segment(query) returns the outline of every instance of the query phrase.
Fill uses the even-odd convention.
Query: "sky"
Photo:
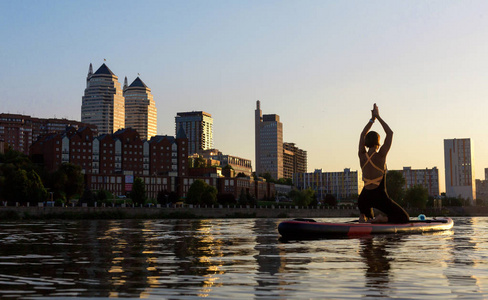
[[[398,1],[394,0],[370,1],[283,0],[277,1],[189,1],[22,1],[0,0],[0,112],[81,120],[81,105],[89,64],[96,70],[104,63],[117,75],[121,84],[127,75],[130,84],[138,75],[152,91],[158,112],[158,135],[175,135],[175,117],[178,112],[205,111],[213,115],[214,147],[225,153],[254,160],[254,110],[259,99],[263,114],[278,114],[283,124],[284,140],[308,152],[308,172],[318,169],[328,172],[360,169],[357,154],[359,135],[371,116],[372,103],[377,103],[381,115],[394,132],[394,141],[387,160],[389,170],[397,170],[407,166],[417,169],[438,167],[441,191],[445,191],[443,139],[471,138],[475,179],[484,179],[484,168],[488,168],[488,1]],[[372,127],[384,137],[382,127],[377,123]]]

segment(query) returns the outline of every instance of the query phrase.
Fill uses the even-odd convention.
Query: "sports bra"
[[[362,170],[363,170],[365,166],[369,163],[376,169],[382,172],[382,175],[379,177],[372,179],[368,179],[363,176],[364,185],[366,186],[372,184],[376,185],[380,185],[381,182],[385,173],[385,169],[382,169],[375,165],[371,159],[376,153],[376,152],[369,156],[367,152],[366,154],[367,160],[363,166],[362,165]]]

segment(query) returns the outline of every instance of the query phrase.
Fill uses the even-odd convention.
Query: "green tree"
[[[230,178],[235,177],[235,171],[233,167],[230,165],[228,164],[222,168],[222,173],[225,177],[229,177]]]
[[[198,179],[193,182],[190,187],[187,194],[186,201],[189,204],[201,204],[201,197],[205,189],[206,183],[202,180]]]
[[[144,204],[146,201],[146,190],[144,182],[141,178],[137,177],[136,177],[133,184],[132,189],[130,196],[134,204],[137,205]]]
[[[419,208],[425,208],[428,200],[428,190],[421,185],[414,185],[406,191],[404,200],[406,204],[410,207]]]
[[[319,205],[319,203],[316,195],[314,191],[314,195],[313,193],[312,199],[308,206],[313,207],[315,207]]]
[[[200,155],[198,157],[191,160],[191,162],[192,166],[190,167],[197,168],[202,168],[207,166],[207,163],[205,159]]]
[[[404,190],[405,183],[405,180],[401,172],[397,171],[389,171],[386,176],[386,182],[387,192],[391,199],[403,206],[404,203],[405,188]]]
[[[249,190],[246,190],[246,195],[248,203],[246,204],[251,205],[257,205],[257,198],[253,195],[250,194]]]
[[[62,191],[58,191],[54,190],[53,193],[53,199],[55,203],[56,206],[58,206],[62,205],[66,203],[66,196],[64,192]]]
[[[3,195],[8,201],[15,202],[17,201],[23,204],[29,203],[33,204],[47,200],[47,192],[38,174],[33,170],[27,171],[20,168],[9,172],[9,176],[5,178],[5,184],[3,188]]]
[[[274,183],[277,181],[272,177],[271,173],[267,172],[263,174],[262,173],[260,177],[264,178],[266,181],[267,182]]]
[[[459,197],[447,197],[444,199],[443,200],[443,205],[448,206],[463,206],[464,200],[461,196],[457,196]]]
[[[28,194],[27,173],[25,170],[19,169],[14,169],[6,171],[7,175],[5,178],[5,184],[2,189],[3,196],[7,201],[25,203],[28,198]],[[12,168],[16,168],[13,166],[12,164]]]
[[[279,184],[292,186],[293,184],[293,182],[291,178],[281,178],[276,182]]]
[[[30,170],[27,174],[28,182],[28,187],[29,193],[28,191],[29,201],[32,203],[42,202],[46,200],[48,196],[48,193],[44,186],[40,177],[34,170]]]
[[[209,185],[202,180],[198,179],[193,182],[188,191],[186,201],[189,204],[202,204],[209,205],[216,204],[217,195],[217,191],[215,187]]]
[[[202,202],[202,204],[208,205],[212,205],[217,204],[217,194],[218,192],[216,188],[212,186],[208,185],[206,186],[201,198]]]
[[[18,151],[14,151],[10,146],[5,153],[0,154],[0,197],[11,202],[33,203],[45,201],[47,197],[47,193],[43,183],[39,175],[44,171],[37,165],[33,164],[29,157]]]
[[[246,192],[244,189],[241,189],[240,196],[239,194],[238,204],[241,205],[247,205],[249,202]]]
[[[11,164],[18,168],[26,169],[27,170],[33,168],[32,163],[28,156],[27,156],[21,152],[14,150],[10,147],[5,153],[1,154],[0,155],[0,163],[3,164]]]
[[[106,201],[110,198],[109,197],[106,190],[100,189],[102,190],[98,190],[96,194],[96,200],[101,203],[108,202]]]
[[[86,187],[80,199],[81,204],[82,203],[87,203],[88,206],[94,206],[95,200],[96,202],[96,198],[95,196],[91,190],[87,188]]]
[[[315,192],[310,188],[303,190],[300,191],[295,189],[290,192],[289,195],[290,199],[292,199],[294,205],[301,206],[307,206],[311,204],[315,196]]]
[[[81,167],[73,164],[67,163],[63,163],[58,169],[52,176],[52,185],[55,190],[64,193],[68,201],[75,195],[79,195],[83,192],[84,182],[84,176]]]

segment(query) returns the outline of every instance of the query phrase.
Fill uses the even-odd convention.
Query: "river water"
[[[454,218],[455,224],[452,230],[440,233],[404,235],[379,235],[373,237],[281,242],[277,229],[280,219],[145,220],[129,220],[0,222],[0,297],[16,299],[100,299],[109,297],[159,299],[194,299],[202,297],[213,299],[353,299],[361,298],[441,299],[488,299],[488,217]],[[345,221],[349,220],[327,218],[320,221]]]

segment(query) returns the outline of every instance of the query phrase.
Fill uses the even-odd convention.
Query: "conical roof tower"
[[[98,130],[99,134],[111,134],[121,128],[125,128],[125,101],[118,78],[108,67],[104,62],[94,74],[92,64],[90,64],[87,80],[87,84],[84,95],[82,98],[81,115],[81,120],[86,123],[96,125]]]
[[[138,76],[127,88],[124,88],[124,92],[126,112],[126,120],[125,118],[126,127],[132,127],[138,131],[142,139],[148,140],[157,134],[157,111],[151,90]]]

